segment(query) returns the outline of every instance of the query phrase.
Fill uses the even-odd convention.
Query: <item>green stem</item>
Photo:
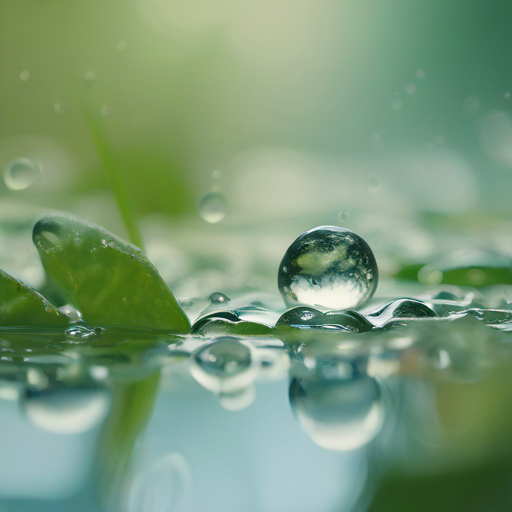
[[[82,109],[85,120],[94,143],[104,171],[112,191],[123,220],[128,232],[131,243],[144,250],[142,237],[138,227],[130,198],[128,187],[122,173],[117,159],[105,129],[104,123],[99,113],[95,114],[95,112],[85,101],[81,101]]]

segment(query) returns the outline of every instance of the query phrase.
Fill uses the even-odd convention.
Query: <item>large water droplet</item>
[[[255,379],[257,372],[257,365],[255,364],[253,352],[249,346],[241,342],[237,338],[225,337],[219,339],[213,343],[202,346],[191,354],[191,372],[194,378],[204,387],[216,393],[234,393],[248,387]]]
[[[18,191],[26,189],[36,181],[40,176],[40,168],[35,162],[27,158],[21,157],[13,160],[7,165],[4,171],[3,177],[5,184],[9,189]]]
[[[75,434],[85,432],[97,426],[106,416],[110,403],[110,397],[107,391],[101,388],[89,386],[71,387],[64,386],[40,390],[27,389],[22,399],[22,406],[27,416],[33,424],[46,431],[59,434]]]
[[[223,195],[217,192],[210,192],[201,198],[199,205],[199,212],[201,217],[207,222],[212,223],[216,223],[222,220],[226,216],[227,210],[227,200]]]
[[[341,309],[354,308],[363,304],[373,295],[378,283],[378,270],[375,258],[368,244],[358,235],[347,229],[334,226],[321,226],[307,231],[298,237],[285,254],[281,262],[278,277],[279,289],[286,303],[290,306],[301,304],[324,307],[331,309]]]
[[[209,297],[211,304],[226,304],[230,302],[230,299],[224,294],[220,292],[213,292]]]
[[[381,397],[380,387],[376,380],[363,373],[357,372],[350,361],[329,357],[330,365],[326,374],[323,378],[312,376],[291,379],[289,392],[290,402],[297,418],[312,440],[321,447],[332,450],[351,450],[359,448],[369,443],[379,431],[382,425],[384,412]]]

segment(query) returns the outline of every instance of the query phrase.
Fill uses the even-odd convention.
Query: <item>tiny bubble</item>
[[[351,219],[351,215],[350,211],[346,210],[344,210],[340,212],[339,217],[340,221],[345,222],[346,222]]]

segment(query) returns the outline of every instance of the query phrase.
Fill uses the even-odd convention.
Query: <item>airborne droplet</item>
[[[210,192],[201,198],[199,205],[199,212],[201,217],[208,223],[216,223],[222,220],[226,216],[227,210],[227,200],[223,195],[217,192]]]
[[[39,178],[41,173],[38,165],[34,161],[24,157],[13,159],[6,167],[3,175],[4,183],[9,189],[17,191],[26,189],[35,182]]]
[[[378,283],[378,269],[374,255],[367,243],[358,235],[347,229],[334,226],[321,226],[307,231],[301,235],[297,239],[288,249],[281,263],[278,278],[279,289],[286,303],[290,306],[301,304],[336,309],[354,308],[363,304],[373,295]]]

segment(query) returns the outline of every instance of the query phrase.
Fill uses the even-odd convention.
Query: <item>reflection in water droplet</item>
[[[96,332],[93,330],[86,327],[77,325],[78,326],[69,327],[65,332],[67,340],[76,343],[80,343],[90,341],[96,337]]]
[[[307,231],[298,237],[285,254],[279,268],[278,281],[279,289],[286,303],[291,307],[299,303],[314,306],[318,306],[334,309],[354,308],[364,303],[373,295],[378,283],[378,272],[376,260],[368,244],[358,235],[347,229],[334,226],[321,226]],[[284,267],[289,271],[284,273]]]
[[[101,388],[87,386],[73,387],[61,386],[63,387],[50,388],[42,390],[35,390],[28,388],[22,398],[22,407],[28,417],[33,424],[46,431],[59,434],[75,434],[85,432],[97,426],[106,416],[110,403],[110,397],[107,391]]]
[[[423,80],[425,78],[425,74],[424,70],[418,69],[416,75],[418,79]]]
[[[175,512],[181,509],[182,504],[191,489],[192,479],[190,468],[186,460],[180,453],[169,453],[148,468],[137,474],[129,492],[128,512]]]
[[[252,349],[247,345],[235,338],[223,337],[210,344],[204,345],[191,354],[191,374],[205,388],[216,393],[233,393],[246,388],[254,381],[257,373],[257,366]]]
[[[415,93],[416,89],[416,87],[415,85],[411,83],[412,84],[408,84],[405,88],[406,93],[411,95]]]
[[[320,379],[312,377],[302,378],[293,378],[290,383],[289,396],[291,405],[298,420],[312,440],[318,445],[326,449],[343,451],[357,449],[369,443],[376,435],[382,426],[384,414],[380,387],[376,380],[363,373],[356,372],[346,378],[340,377],[343,374],[338,371],[327,379]],[[346,367],[342,365],[337,366],[341,369]]]
[[[251,384],[245,388],[237,391],[228,393],[224,392],[220,393],[217,397],[219,403],[224,409],[232,411],[239,411],[244,409],[254,402],[256,395],[255,387]]]
[[[23,81],[27,81],[30,77],[30,73],[28,69],[24,70],[20,73],[20,79]]]
[[[231,301],[229,300],[231,299],[224,294],[220,292],[213,292],[209,297],[211,304],[225,304]]]
[[[393,110],[397,110],[401,108],[402,106],[402,101],[400,100],[394,100],[391,105]]]
[[[3,175],[4,183],[9,189],[17,191],[26,189],[31,185],[39,178],[41,173],[38,165],[34,161],[23,157],[12,160],[6,167]]]
[[[95,77],[95,75],[93,71],[89,71],[85,73],[83,81],[85,86],[90,89],[93,85]]]
[[[381,177],[377,174],[370,174],[367,179],[367,185],[368,189],[371,193],[375,193],[381,190],[382,186],[382,181]]]
[[[201,198],[199,205],[199,212],[201,217],[207,222],[212,223],[216,223],[222,220],[226,216],[227,210],[227,200],[223,195],[217,192],[210,192]]]
[[[339,215],[340,221],[345,222],[346,222],[351,219],[351,215],[350,211],[346,210],[342,210]]]

